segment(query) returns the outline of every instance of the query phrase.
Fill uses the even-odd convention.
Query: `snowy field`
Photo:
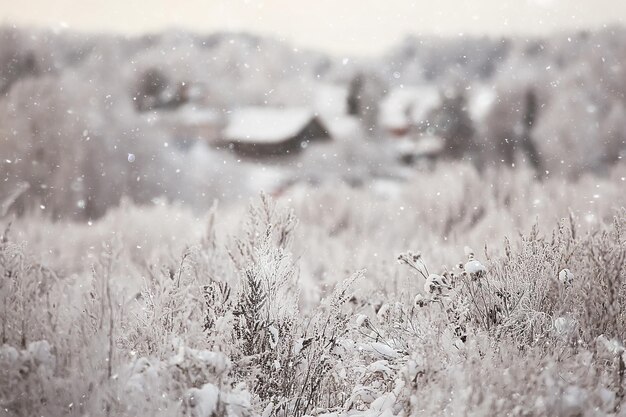
[[[551,35],[482,36],[457,33],[442,38],[413,29],[382,54],[353,57],[310,50],[288,42],[290,37],[228,32],[195,33],[181,28],[148,34],[118,35],[5,25],[0,7],[0,417],[209,417],[626,416],[626,27],[607,25],[592,30],[557,30]],[[316,23],[315,39],[340,29],[342,41],[357,42],[344,35],[373,2],[359,0],[347,23],[330,24],[335,14],[294,13],[291,30]],[[492,13],[507,13],[519,4],[552,11],[569,1],[514,1]],[[400,3],[375,10],[395,23],[400,17]],[[118,18],[142,9],[136,0]],[[186,9],[182,5],[162,15],[180,16]],[[482,26],[478,13],[463,19]],[[437,14],[442,23],[458,11]]]
[[[615,167],[607,177],[585,176],[574,183],[559,178],[537,182],[530,171],[493,171],[480,176],[470,165],[450,163],[381,196],[380,189],[298,186],[275,200],[265,195],[224,209],[218,205],[202,216],[176,203],[139,206],[127,203],[90,223],[53,222],[37,213],[13,220],[0,238],[0,272],[1,280],[0,416],[312,416],[555,415],[564,416],[623,415],[626,318],[626,220],[623,165]]]

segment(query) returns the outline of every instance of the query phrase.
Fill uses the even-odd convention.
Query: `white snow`
[[[273,166],[260,166],[254,165],[250,167],[250,172],[247,178],[247,186],[252,190],[263,190],[267,192],[271,192],[279,188],[288,178],[288,174],[284,168],[285,167]]]
[[[25,350],[19,350],[7,344],[0,346],[0,369],[4,370],[19,369],[22,373],[30,369],[39,369],[46,372],[52,373],[56,366],[56,358],[53,353],[52,346],[45,340],[30,342]],[[30,364],[35,366],[32,368]]]
[[[188,390],[186,394],[186,400],[191,410],[191,416],[196,417],[212,417],[217,410],[218,402],[220,391],[215,385],[209,383],[204,385],[200,389],[194,388]]]
[[[390,128],[406,128],[413,124],[426,120],[429,112],[441,104],[441,96],[439,91],[436,86],[420,86],[400,88],[393,89],[384,99],[381,103],[381,110],[380,121],[383,126]]]
[[[570,285],[573,283],[574,275],[570,270],[566,268],[567,269],[562,269],[559,273],[559,281],[564,285]]]
[[[316,83],[313,101],[313,108],[319,113],[323,115],[340,115],[344,113],[346,109],[346,103],[348,92],[346,87],[342,85],[327,83]]]
[[[573,385],[566,388],[562,394],[561,405],[561,415],[582,415],[585,409],[585,404],[587,400],[587,392],[583,389],[579,387]]]
[[[323,122],[324,126],[333,138],[346,140],[358,135],[362,134],[362,126],[357,118],[351,116],[340,114],[342,115],[321,115],[320,118]]]
[[[422,156],[435,155],[439,154],[445,148],[445,143],[442,138],[435,136],[423,136],[416,139],[412,139],[406,138],[397,140],[395,144],[396,150],[399,154],[406,155]]]
[[[269,337],[269,342],[272,349],[276,348],[279,338],[279,333],[278,329],[274,326],[270,326],[268,327]]]
[[[372,363],[367,367],[367,371],[371,373],[378,373],[376,372],[382,373],[387,375],[391,375],[393,374],[393,370],[389,367],[389,362],[386,360],[379,360],[377,361]]]
[[[195,126],[218,123],[220,119],[219,113],[215,110],[211,108],[204,108],[193,105],[186,105],[177,110],[176,115],[181,123],[190,126]]]
[[[211,367],[214,373],[218,375],[222,374],[228,370],[231,366],[231,363],[228,357],[222,353],[205,350],[197,350],[181,345],[179,348],[177,353],[169,359],[169,365],[179,365],[183,363],[187,360],[203,362],[205,366]]]
[[[444,281],[443,277],[437,274],[432,273],[428,275],[428,279],[427,281],[434,285],[438,287],[447,287],[447,286]]]
[[[472,93],[469,98],[469,109],[470,117],[475,121],[481,121],[485,119],[489,111],[497,100],[497,95],[495,91],[491,86],[477,85],[472,88]]]
[[[298,134],[315,116],[312,111],[306,108],[297,107],[284,109],[263,107],[251,107],[235,110],[230,114],[227,127],[224,132],[224,139],[240,142],[263,143],[278,143],[283,141]]]
[[[487,271],[485,266],[480,263],[480,261],[474,259],[469,261],[465,264],[465,271],[471,275],[482,273],[486,273]]]
[[[46,366],[53,370],[55,364],[55,357],[52,353],[52,348],[50,344],[45,340],[28,343],[27,351],[32,359],[38,364]]]
[[[575,330],[577,325],[576,321],[570,318],[564,317],[559,317],[554,320],[554,327],[556,335],[560,337],[568,337],[572,335]]]
[[[417,294],[414,299],[414,304],[417,306],[421,306],[426,301],[425,297],[421,294]]]
[[[604,348],[606,352],[611,356],[623,354],[626,352],[626,348],[619,341],[615,339],[608,339],[605,335],[601,335],[596,338],[596,344]]]
[[[364,325],[368,321],[368,317],[366,315],[362,314],[358,314],[355,321],[356,325],[356,327],[360,327]]]
[[[19,354],[18,350],[11,346],[5,344],[0,347],[0,364],[4,364],[5,366],[8,364],[12,364],[18,361],[19,357]]]
[[[150,389],[153,383],[160,378],[159,369],[162,364],[158,361],[152,362],[149,358],[141,357],[134,362],[126,366],[130,369],[130,376],[129,376],[125,387],[128,393],[137,392],[145,392]]]
[[[294,356],[298,355],[301,351],[303,347],[304,339],[305,338],[299,338],[294,342],[293,351]]]
[[[388,345],[380,342],[372,342],[368,343],[360,344],[359,347],[361,350],[367,352],[383,359],[396,358],[400,357],[399,353]]]

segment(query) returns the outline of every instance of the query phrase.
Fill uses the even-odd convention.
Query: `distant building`
[[[282,156],[296,153],[307,147],[311,142],[329,140],[331,137],[327,128],[320,118],[310,110],[302,108],[289,108],[285,109],[262,107],[250,107],[236,110],[229,115],[226,127],[222,135],[222,141],[242,156],[251,157],[261,157]]]
[[[441,91],[437,86],[423,85],[398,88],[393,89],[381,104],[381,114],[380,123],[389,138],[393,139],[391,145],[398,160],[403,163],[409,165],[431,164],[444,154],[446,143],[445,139],[436,133],[432,126],[434,122],[430,119],[435,111],[441,106],[443,100]]]
[[[428,122],[428,116],[432,111],[440,106],[442,101],[440,92],[437,86],[413,86],[393,89],[385,98],[382,102],[381,106],[379,122],[385,131],[392,137],[403,137],[408,135]]]

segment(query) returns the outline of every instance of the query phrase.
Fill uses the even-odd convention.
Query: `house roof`
[[[262,107],[249,107],[235,110],[229,115],[227,127],[224,132],[224,138],[230,141],[254,143],[280,143],[295,136],[311,122],[316,117],[311,110],[304,108],[289,108],[285,109]]]

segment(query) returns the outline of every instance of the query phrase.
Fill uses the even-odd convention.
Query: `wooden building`
[[[330,140],[331,136],[327,128],[318,115],[307,109],[296,108],[250,107],[236,110],[229,115],[227,124],[222,136],[222,141],[237,153],[243,156],[255,158],[285,156],[298,153],[312,142]]]

